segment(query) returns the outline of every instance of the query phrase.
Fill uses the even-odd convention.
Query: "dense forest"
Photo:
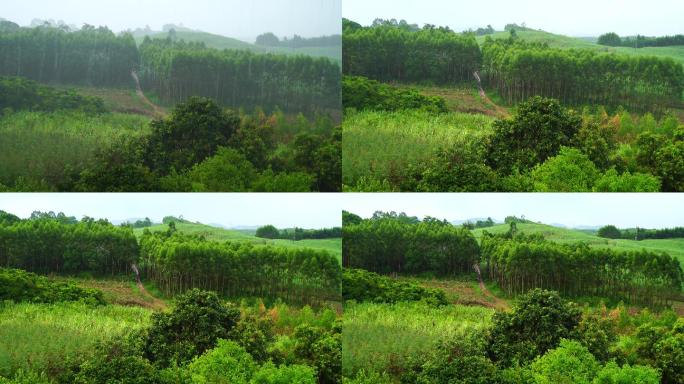
[[[473,36],[463,36],[445,28],[426,27],[414,32],[406,28],[386,24],[369,27],[362,27],[356,23],[345,19],[343,23],[343,71],[344,75],[362,76],[381,81],[420,82],[429,81],[438,84],[445,84],[465,81],[472,78],[472,73],[480,67],[482,59],[478,45]]]
[[[621,105],[635,111],[644,110],[652,110],[654,105],[663,107],[680,104],[684,85],[684,72],[681,65],[670,59],[598,53],[590,50],[570,50],[553,48],[543,45],[514,40],[486,39],[482,49],[482,73],[486,84],[497,91],[510,104],[516,104],[533,96],[542,96],[556,98],[565,104],[582,105],[599,105],[614,106]]]
[[[289,248],[273,246],[263,246],[237,242],[216,242],[177,233],[171,232],[144,233],[140,241],[142,270],[165,294],[175,295],[193,287],[218,292],[228,297],[251,296],[269,298],[282,298],[290,302],[316,303],[339,300],[339,295],[341,280],[341,271],[338,260],[326,251],[301,248]]]
[[[209,48],[200,43],[188,43],[166,39],[149,39],[147,36],[140,46],[140,63],[139,76],[144,89],[152,91],[165,102],[171,104],[184,101],[190,96],[204,96],[212,98],[221,104],[236,107],[254,108],[258,106],[271,110],[277,107],[289,112],[308,112],[339,108],[339,96],[340,70],[337,64],[325,58],[266,54],[256,54],[248,51],[228,50],[221,51]]]

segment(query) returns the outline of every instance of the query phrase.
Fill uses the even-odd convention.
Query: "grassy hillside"
[[[317,57],[326,57],[340,64],[341,62],[341,48],[337,46],[307,47],[299,48],[275,47],[260,46],[232,38],[200,31],[177,31],[176,35],[178,39],[182,39],[191,42],[203,42],[209,47],[219,49],[240,49],[249,50],[259,53],[277,53],[293,55],[299,54]],[[167,38],[168,32],[153,32],[148,35],[152,38]],[[142,43],[145,35],[135,35],[136,44]]]
[[[274,240],[259,238],[243,231],[220,228],[203,224],[187,223],[176,223],[177,230],[181,232],[196,235],[201,235],[210,240],[221,241],[243,241],[252,242],[258,244],[270,244],[291,247],[300,247],[326,250],[337,256],[341,262],[342,242],[341,238],[329,239],[310,239],[295,241],[278,239]],[[159,224],[146,228],[152,231],[165,231],[168,227],[164,224]],[[143,234],[144,228],[136,228],[133,232],[139,237]]]
[[[660,47],[648,47],[636,49],[625,47],[610,47],[599,45],[586,38],[578,38],[555,34],[543,31],[516,31],[517,35],[521,39],[528,41],[546,43],[552,47],[568,49],[572,48],[583,49],[591,49],[606,52],[614,52],[642,56],[647,56],[668,57],[684,65],[684,46]],[[507,38],[511,35],[507,32],[497,32],[489,36],[495,39]],[[477,40],[481,45],[486,37],[484,36],[478,36]]]
[[[605,239],[589,233],[577,230],[555,227],[543,224],[517,224],[518,230],[524,233],[540,233],[547,239],[562,243],[586,242],[592,247],[609,248],[626,251],[645,249],[657,252],[666,252],[671,255],[677,257],[684,266],[684,238],[671,239],[643,240],[639,241],[619,239]],[[476,238],[481,238],[483,230],[492,233],[503,233],[509,230],[508,224],[503,224],[488,228],[475,229],[473,232]]]

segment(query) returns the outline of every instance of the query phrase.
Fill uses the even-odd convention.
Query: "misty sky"
[[[357,214],[363,217],[370,217],[376,210],[404,212],[411,216],[430,216],[451,221],[483,217],[490,217],[501,222],[507,215],[524,216],[528,219],[549,224],[563,224],[569,227],[573,227],[585,225],[596,226],[611,224],[624,228],[637,226],[651,228],[658,228],[684,226],[684,194],[620,194],[608,193],[604,194],[562,193],[547,194],[537,193],[455,193],[445,194],[375,193],[377,194],[344,194],[343,209]]]
[[[427,23],[442,26],[447,25],[458,32],[471,28],[475,29],[490,24],[497,30],[502,30],[505,24],[512,23],[520,24],[524,22],[530,27],[555,33],[576,36],[597,36],[606,32],[615,32],[621,35],[663,35],[684,34],[684,1],[660,0],[585,0],[563,1],[531,0],[486,0],[476,1],[454,0],[344,0],[342,6],[343,16],[367,26],[376,18],[404,20],[421,25]]]
[[[182,215],[186,219],[207,224],[221,224],[228,227],[272,224],[281,228],[290,227],[317,228],[341,226],[341,201],[334,198],[334,195],[315,193],[233,193],[211,194],[186,194],[164,193],[153,194],[117,193],[94,193],[90,194],[66,193],[0,193],[0,209],[24,218],[28,218],[33,211],[47,211],[62,212],[80,219],[85,215],[96,218],[106,218],[112,221],[149,217],[153,222],[160,222],[163,217],[168,215],[177,216]]]
[[[21,25],[29,25],[33,18],[62,20],[67,24],[75,24],[80,28],[84,22],[95,26],[104,25],[117,32],[127,29],[143,28],[148,24],[152,30],[161,30],[164,23],[182,24],[186,27],[245,40],[252,42],[257,35],[266,32],[272,32],[281,37],[296,34],[306,37],[335,34],[341,33],[341,0],[16,0],[1,0],[0,17],[16,22]]]

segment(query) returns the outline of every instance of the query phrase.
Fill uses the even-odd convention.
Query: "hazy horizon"
[[[61,21],[68,25],[75,25],[80,29],[84,23],[96,26],[105,26],[117,33],[125,30],[149,27],[153,30],[161,31],[164,24],[183,24],[184,27],[252,42],[259,34],[271,32],[280,37],[298,35],[305,37],[314,37],[341,33],[341,0],[253,0],[248,2],[235,0],[196,0],[191,2],[174,0],[148,0],[143,2],[134,0],[103,0],[99,1],[73,0],[50,1],[46,0],[24,0],[5,4],[0,12],[0,17],[28,27],[33,19]]]
[[[448,26],[457,32],[485,27],[489,24],[496,30],[503,30],[505,24],[514,23],[519,24],[526,23],[528,27],[571,36],[591,36],[595,37],[608,32],[615,32],[623,36],[639,34],[649,36],[684,34],[684,25],[681,21],[681,17],[684,13],[684,2],[676,2],[661,0],[654,0],[647,3],[636,0],[613,0],[601,1],[579,0],[572,2],[552,2],[537,0],[523,0],[512,2],[505,0],[489,0],[476,3],[461,1],[437,0],[429,0],[418,2],[407,0],[375,0],[371,2],[358,0],[344,0],[342,7],[342,16],[368,26],[375,18],[404,20],[422,26],[427,23],[439,26]]]
[[[172,193],[1,193],[0,197],[0,209],[26,219],[35,211],[62,213],[80,219],[84,216],[107,219],[111,222],[117,222],[133,218],[143,218],[148,217],[154,222],[160,222],[164,216],[178,216],[183,215],[184,219],[194,222],[198,221],[204,224],[219,224],[227,227],[273,225],[280,228],[320,228],[341,226],[341,206],[335,201],[329,199],[326,194],[292,193],[204,193],[194,194]]]
[[[644,228],[663,228],[684,226],[684,195],[674,194],[632,194],[612,193],[606,194],[578,193],[470,193],[442,194],[438,193],[376,193],[372,194],[344,194],[343,209],[366,218],[371,217],[374,211],[387,211],[404,212],[408,215],[422,218],[429,216],[450,221],[491,217],[500,222],[507,216],[523,216],[527,219],[546,224],[561,224],[571,228],[583,226],[600,226],[612,224],[622,228],[632,228],[638,226]]]

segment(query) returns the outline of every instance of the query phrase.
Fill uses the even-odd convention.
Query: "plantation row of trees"
[[[202,43],[188,43],[166,39],[151,39],[147,37],[140,46],[140,66],[139,75],[143,89],[152,91],[165,103],[179,103],[191,96],[202,96],[211,97],[221,104],[251,108],[259,106],[270,110],[279,107],[286,111],[313,111],[339,108],[340,76],[340,66],[326,58],[317,58],[301,55],[256,54],[249,51],[207,49]]]
[[[650,37],[640,35],[621,38],[618,34],[611,32],[599,36],[597,43],[601,45],[617,47],[619,46],[635,48],[652,47],[677,46],[684,45],[684,35],[680,34],[670,36]]]
[[[343,266],[351,268],[360,268],[379,273],[416,273],[429,272],[439,275],[449,275],[470,272],[479,258],[479,250],[476,240],[469,230],[429,217],[417,223],[410,223],[397,216],[377,215],[373,218],[360,220],[357,224],[343,225]]]
[[[679,227],[659,229],[632,228],[624,229],[619,229],[611,224],[598,229],[598,236],[613,239],[631,239],[636,240],[655,239],[684,238],[684,227]]]
[[[0,75],[9,76],[20,76],[43,82],[100,86],[130,87],[132,83],[130,73],[139,63],[138,51],[133,37],[129,34],[125,33],[118,36],[105,27],[95,27],[86,25],[78,31],[70,32],[66,28],[44,25],[33,28],[21,28],[12,31],[6,30],[0,34]]]
[[[551,48],[543,44],[529,43],[512,39],[506,40],[487,38],[482,48],[482,72],[485,83],[496,90],[511,105],[537,95],[556,98],[567,104],[598,104],[612,106],[622,105],[634,110],[654,109],[678,103],[684,89],[684,73],[682,65],[669,58],[608,54],[587,50],[571,50]]]
[[[344,22],[343,41],[343,71],[344,75],[362,76],[381,81],[420,82],[428,81],[438,84],[446,84],[465,81],[472,77],[472,73],[480,68],[482,59],[479,47],[473,35],[459,35],[448,29],[429,26],[416,31],[396,25],[386,24],[364,28],[348,20]]]
[[[272,225],[267,225],[258,228],[256,232],[257,237],[272,239],[285,239],[292,240],[315,239],[338,238],[342,237],[342,227],[337,227],[318,229],[291,228],[279,229]]]
[[[508,294],[521,294],[533,288],[553,289],[570,296],[592,295],[648,304],[665,304],[671,299],[679,295],[684,277],[681,266],[676,258],[664,253],[657,253],[646,251],[619,252],[608,249],[589,248],[586,244],[561,244],[545,240],[540,236],[513,235],[509,232],[505,235],[495,236],[487,234],[482,238],[480,250],[483,262],[486,263],[488,275]]]
[[[318,303],[329,300],[339,300],[341,279],[341,268],[336,258],[327,251],[301,248],[256,245],[245,242],[215,242],[170,231],[153,233],[146,231],[140,241],[142,270],[165,294],[174,295],[192,288],[197,288],[215,291],[231,297],[242,296],[252,296],[268,298],[282,298],[288,301],[297,301],[307,303]]]
[[[270,32],[257,36],[255,44],[264,46],[297,48],[308,47],[339,46],[342,44],[342,35],[332,35],[308,38],[304,38],[296,34],[291,38],[285,37],[281,40],[274,34]]]
[[[72,274],[86,271],[102,275],[110,275],[126,273],[130,270],[130,265],[138,259],[138,245],[132,229],[113,225],[105,220],[96,220],[86,217],[76,224],[65,223],[55,218],[46,217],[23,220],[0,220],[0,266],[24,269],[31,272],[42,273]]]

